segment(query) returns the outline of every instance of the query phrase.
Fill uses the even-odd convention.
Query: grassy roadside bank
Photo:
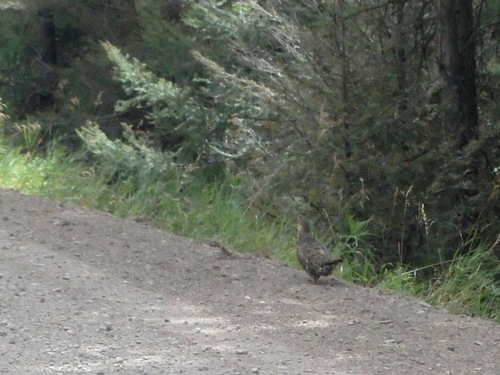
[[[162,229],[193,238],[214,238],[236,250],[257,253],[297,266],[295,258],[296,228],[293,218],[286,215],[280,218],[268,219],[265,214],[253,209],[249,203],[252,199],[245,187],[244,181],[229,175],[222,184],[197,184],[195,179],[190,178],[174,167],[162,169],[145,167],[135,153],[128,154],[128,159],[113,164],[109,158],[96,158],[90,163],[84,152],[69,154],[60,146],[55,145],[40,153],[31,153],[20,147],[9,146],[5,141],[0,141],[0,186],[16,189],[27,194],[40,195],[106,211],[122,217],[147,217]],[[437,305],[446,307],[453,312],[480,316],[500,322],[500,264],[491,253],[497,244],[485,244],[480,241],[480,234],[467,243],[469,251],[461,251],[452,261],[434,267],[444,270],[433,280],[422,280],[417,277],[418,271],[399,265],[384,265],[381,270],[376,270],[365,239],[367,223],[354,223],[351,217],[350,231],[338,241],[329,245],[347,261],[338,271],[344,279],[372,286],[377,286],[417,296]],[[154,157],[158,163],[163,156],[158,154],[148,161],[155,166]],[[108,156],[120,160],[116,153]]]

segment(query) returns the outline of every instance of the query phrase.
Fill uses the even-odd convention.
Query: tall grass
[[[500,243],[500,234],[496,241],[493,245],[488,245],[482,242],[471,241],[471,247],[464,253],[456,254],[443,274],[436,282],[432,284],[427,296],[429,301],[446,307],[451,311],[457,313],[466,313],[490,318],[500,323],[500,261],[493,253],[494,247]]]
[[[84,150],[69,155],[56,141],[46,148],[45,154],[26,152],[26,147],[12,147],[4,140],[0,140],[0,185],[16,189],[29,194],[43,195],[55,199],[63,199],[80,205],[101,209],[122,217],[148,217],[159,227],[178,234],[198,239],[216,239],[238,250],[252,252],[274,257],[288,256],[293,253],[293,245],[290,241],[290,225],[286,217],[270,221],[261,213],[249,206],[245,182],[228,174],[223,182],[209,183],[185,173],[185,166],[176,165],[171,155],[159,153],[143,148],[136,139],[130,138],[128,144],[118,141],[111,141],[95,128],[89,127],[81,130],[81,135],[87,143]]]
[[[432,304],[445,307],[452,313],[484,317],[500,323],[500,261],[493,253],[494,248],[500,244],[500,234],[495,243],[489,246],[484,243],[469,242],[462,250],[457,252],[452,260],[438,264],[432,265],[436,270],[441,269],[432,280],[422,279],[417,276],[420,269],[411,269],[403,265],[387,268],[382,272],[379,287],[385,288],[420,297]]]

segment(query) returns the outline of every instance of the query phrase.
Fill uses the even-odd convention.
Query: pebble
[[[432,306],[429,304],[423,301],[419,301],[418,305],[419,303],[419,305],[427,308],[431,308]]]

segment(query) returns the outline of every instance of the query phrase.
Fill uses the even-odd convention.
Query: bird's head
[[[299,225],[298,225],[300,233],[310,233],[311,229],[311,223],[310,221],[305,214],[300,214],[299,217]]]

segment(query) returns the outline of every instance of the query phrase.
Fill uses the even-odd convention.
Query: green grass
[[[137,149],[107,142],[94,144],[96,152],[80,152],[68,154],[61,146],[46,147],[43,153],[27,152],[26,147],[13,147],[0,138],[0,186],[17,189],[25,193],[45,196],[107,211],[122,217],[145,216],[151,218],[160,228],[195,239],[213,238],[236,250],[263,254],[296,266],[295,249],[297,234],[294,214],[271,219],[251,206],[251,193],[247,189],[243,180],[231,175],[220,183],[203,183],[172,162],[170,157],[160,154],[147,154]],[[358,222],[348,215],[345,219],[345,233],[341,235],[330,234],[338,241],[329,243],[327,238],[322,239],[337,255],[341,255],[344,261],[338,271],[344,279],[368,285],[374,285],[417,296],[437,305],[446,306],[450,311],[487,317],[500,323],[500,263],[493,253],[493,246],[471,240],[450,262],[438,265],[442,271],[434,281],[422,280],[417,277],[418,272],[402,265],[386,265],[378,273],[375,268],[374,250],[369,243],[368,222]],[[100,147],[112,147],[113,153],[99,153]]]
[[[444,306],[453,313],[465,313],[478,316],[485,316],[500,323],[500,262],[492,253],[493,247],[483,243],[473,245],[472,249],[462,254],[456,255],[443,275],[431,287],[427,296],[430,302]]]
[[[57,164],[54,158],[29,157],[22,153],[21,148],[6,148],[0,144],[0,184],[5,187],[15,188],[29,194],[40,194],[46,183],[46,176],[53,170],[57,169]]]
[[[54,199],[60,199],[84,206],[96,208],[123,217],[145,216],[151,218],[160,228],[195,239],[214,238],[238,250],[257,253],[278,258],[288,258],[295,252],[288,233],[293,225],[289,225],[285,217],[280,220],[267,220],[264,214],[257,212],[248,206],[244,183],[231,176],[221,183],[204,183],[185,176],[182,170],[174,165],[160,170],[145,165],[142,156],[129,149],[122,149],[108,155],[90,158],[87,153],[81,152],[68,155],[61,146],[50,147],[43,155],[26,153],[25,148],[8,146],[5,141],[0,141],[0,186],[14,188],[27,194],[42,195]],[[128,153],[125,160],[117,155]]]
[[[417,277],[418,272],[402,265],[386,268],[382,274],[378,285],[382,288],[398,291],[405,294],[417,296],[432,304],[444,307],[453,313],[484,317],[500,323],[500,260],[492,254],[493,246],[487,246],[483,242],[472,246],[461,254],[457,254],[451,261],[438,265],[432,265],[441,267],[441,271],[434,280],[421,279]]]

